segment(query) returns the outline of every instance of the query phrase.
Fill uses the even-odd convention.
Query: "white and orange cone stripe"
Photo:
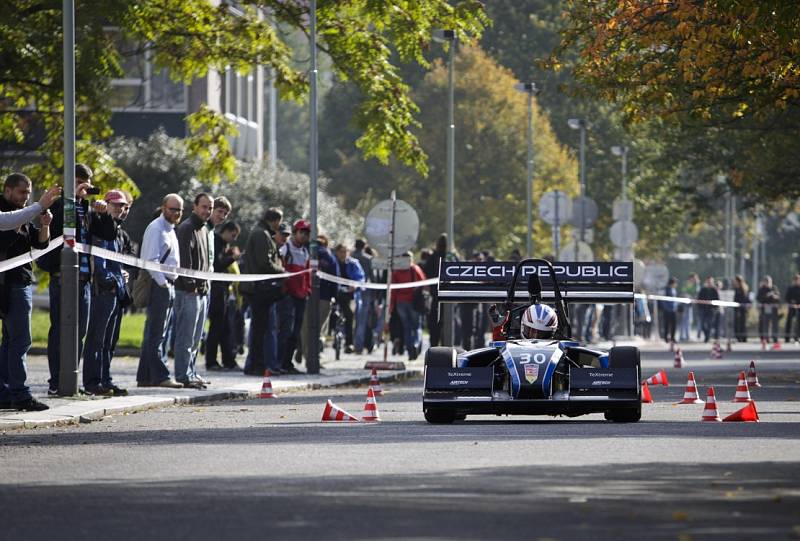
[[[702,414],[701,421],[710,421],[721,422],[721,418],[720,418],[716,403],[715,395],[713,387],[709,387],[707,393],[707,397],[704,410]]]
[[[277,398],[277,395],[274,394],[271,382],[271,373],[269,370],[265,370],[264,377],[260,394],[260,398]]]
[[[669,385],[667,375],[665,371],[662,368],[660,371],[646,380],[644,381],[649,385],[659,385],[667,386]]]
[[[362,421],[367,422],[376,422],[380,421],[380,416],[378,411],[377,404],[374,391],[371,386],[368,390],[367,397],[364,408],[364,412],[362,416]]]
[[[694,375],[691,370],[688,375],[687,383],[682,401],[681,401],[676,404],[700,404],[704,402],[698,397],[695,379]]]
[[[748,387],[759,388],[761,387],[757,375],[754,361],[751,361],[749,367],[747,375],[747,381]]]
[[[336,422],[357,422],[360,420],[332,403],[330,399],[328,399],[322,416],[322,421],[325,422],[331,421]]]
[[[674,364],[674,368],[684,368],[686,365],[684,357],[682,352],[679,347],[675,349]]]
[[[382,390],[376,369],[372,368],[369,386],[373,391],[376,396],[382,395]]]
[[[747,382],[744,371],[741,371],[738,379],[736,391],[734,399],[731,401],[736,402],[750,402],[753,400],[750,396],[749,390]]]

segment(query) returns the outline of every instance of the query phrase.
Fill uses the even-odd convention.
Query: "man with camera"
[[[103,201],[96,201],[91,206],[86,196],[100,194],[100,189],[91,185],[93,172],[87,165],[78,163],[75,170],[75,209],[76,219],[75,242],[90,244],[92,237],[112,242],[116,236],[116,224],[107,211],[107,204]],[[60,315],[61,285],[60,250],[54,250],[37,259],[38,266],[50,274],[49,292],[50,302],[50,328],[48,336],[47,354],[50,373],[48,396],[58,395],[60,363]],[[79,275],[78,298],[79,317],[78,326],[78,358],[83,356],[83,342],[87,331],[88,317],[91,300],[91,268],[88,254],[79,254]],[[64,203],[62,198],[52,206],[53,219],[50,229],[51,237],[56,238],[63,234]]]
[[[27,376],[25,359],[32,342],[31,331],[32,293],[33,273],[32,264],[29,262],[0,274],[2,285],[0,292],[0,302],[3,314],[2,337],[0,344],[0,408],[12,408],[23,411],[40,411],[48,409],[46,405],[33,398],[26,384]],[[41,230],[29,222],[17,228],[0,233],[0,259],[8,259],[28,253],[34,248],[41,249],[47,247],[50,236],[49,227],[52,221],[52,214],[46,209],[40,216]],[[21,173],[13,173],[4,180],[3,194],[0,198],[0,213],[24,209],[31,194],[31,180]]]

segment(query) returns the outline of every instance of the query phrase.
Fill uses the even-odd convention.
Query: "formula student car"
[[[567,303],[633,303],[633,264],[624,262],[552,263],[546,260],[530,258],[517,262],[441,262],[438,302],[502,302],[502,310],[494,312],[496,321],[490,346],[469,351],[448,347],[432,347],[426,352],[423,399],[424,416],[429,423],[450,423],[475,414],[576,416],[602,412],[607,420],[617,422],[638,422],[641,416],[640,384],[641,378],[640,354],[636,347],[613,347],[607,352],[583,346],[572,338]],[[527,314],[550,314],[552,329],[548,338],[526,338],[529,322],[523,320],[529,307],[533,307]]]

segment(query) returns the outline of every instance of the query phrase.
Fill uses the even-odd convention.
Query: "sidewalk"
[[[11,429],[57,426],[99,420],[108,415],[140,411],[177,404],[189,404],[237,398],[251,398],[259,395],[263,381],[262,377],[247,376],[240,372],[206,372],[201,364],[200,373],[211,382],[207,390],[154,388],[137,388],[135,378],[138,362],[138,357],[122,357],[113,359],[112,370],[115,385],[128,390],[131,395],[124,397],[104,397],[82,396],[63,398],[47,397],[47,380],[49,376],[47,357],[40,355],[34,355],[27,358],[28,383],[34,396],[51,407],[48,411],[36,412],[20,412],[12,410],[0,410],[0,432]],[[270,378],[275,394],[369,382],[371,371],[363,369],[366,361],[382,361],[383,350],[376,351],[369,355],[342,354],[341,360],[335,361],[331,350],[326,349],[320,359],[321,369],[319,375],[283,375]],[[406,369],[399,371],[380,371],[378,377],[384,382],[410,378],[421,374],[423,365],[422,357],[412,362],[401,356],[390,356],[389,361],[405,361]],[[243,365],[243,355],[238,362]],[[170,360],[171,371],[174,366]]]

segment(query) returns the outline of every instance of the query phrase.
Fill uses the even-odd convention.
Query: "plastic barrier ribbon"
[[[386,284],[361,282],[343,278],[320,271],[316,272],[319,278],[341,285],[369,289],[382,290],[386,290]],[[394,283],[389,288],[393,290],[398,289],[420,287],[438,284],[439,278],[432,278],[421,281],[412,282]]]
[[[728,301],[712,300],[705,300],[693,299],[685,297],[674,297],[661,295],[643,294],[635,294],[635,298],[642,298],[660,301],[672,301],[684,304],[706,304],[714,306],[729,307],[739,307],[743,305],[742,303]]]
[[[133,256],[121,254],[105,249],[76,242],[75,248],[77,252],[100,257],[127,265],[143,269],[203,280],[234,282],[248,282],[286,278],[310,272],[311,268],[291,273],[269,274],[237,274],[209,272],[170,266],[153,261],[147,261]]]
[[[63,237],[61,236],[56,239],[50,241],[48,246],[43,249],[35,249],[26,254],[22,254],[18,256],[0,262],[0,272],[4,272],[26,264],[63,245]]]

